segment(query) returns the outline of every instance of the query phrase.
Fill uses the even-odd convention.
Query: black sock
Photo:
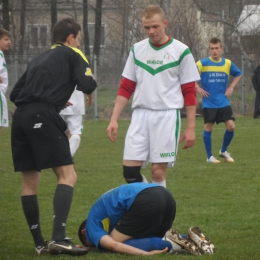
[[[65,233],[66,227],[66,223],[70,209],[71,204],[73,195],[74,188],[68,185],[62,184],[58,184],[55,192],[53,201],[54,213],[52,241],[59,241],[63,240],[66,236]]]
[[[32,195],[28,196],[21,196],[21,201],[25,217],[34,240],[35,246],[41,246],[45,244],[45,242],[41,232],[39,216],[39,210],[37,198],[37,195]]]

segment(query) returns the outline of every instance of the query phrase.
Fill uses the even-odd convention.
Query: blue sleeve
[[[242,73],[236,66],[233,62],[231,63],[230,74],[231,76],[236,77],[240,76]]]

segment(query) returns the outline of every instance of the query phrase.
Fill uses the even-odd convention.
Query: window
[[[92,48],[94,44],[95,25],[96,24],[88,24],[89,40],[89,44]],[[101,27],[101,33],[100,46],[105,46],[105,24],[102,24]]]
[[[30,25],[29,27],[30,43],[30,47],[43,47],[47,46],[47,25],[43,25],[33,24],[35,25]]]

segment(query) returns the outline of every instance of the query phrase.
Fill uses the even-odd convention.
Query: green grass
[[[260,120],[255,120],[251,117],[237,116],[235,137],[229,149],[236,162],[230,165],[222,160],[219,165],[207,164],[204,147],[202,140],[203,124],[202,118],[197,118],[196,132],[197,136],[196,144],[192,148],[185,150],[181,149],[183,144],[180,145],[177,161],[174,168],[168,170],[167,177],[167,187],[173,194],[177,202],[177,214],[173,226],[182,233],[186,233],[189,227],[197,224],[214,243],[216,248],[216,255],[204,255],[199,258],[217,260],[260,259],[260,209],[259,205],[260,191],[260,134]],[[130,120],[120,120],[118,139],[116,143],[110,142],[106,136],[107,120],[87,120],[85,124],[81,145],[75,156],[75,168],[78,175],[78,180],[67,225],[67,236],[73,237],[75,244],[79,243],[77,236],[77,227],[87,215],[91,204],[104,192],[123,183],[122,170],[122,157],[125,134]],[[33,242],[23,214],[20,202],[21,182],[21,174],[13,172],[10,141],[10,128],[2,129],[0,136],[0,255],[0,259],[17,259],[26,260],[35,259]],[[56,186],[56,178],[51,170],[43,170],[39,191],[39,202],[41,213],[41,224],[44,237],[49,241],[52,231],[52,202],[54,190]],[[216,156],[221,144],[224,131],[224,124],[216,125],[212,135],[213,147],[213,152]],[[89,252],[83,259],[121,259],[127,256],[94,252]],[[150,259],[197,259],[197,257],[189,256],[159,255],[150,257]],[[150,181],[150,166],[142,171]],[[56,259],[70,259],[70,256],[57,256]],[[134,259],[143,259],[143,256],[134,256]],[[44,256],[40,259],[49,259],[54,257]],[[183,130],[186,122],[183,118]]]

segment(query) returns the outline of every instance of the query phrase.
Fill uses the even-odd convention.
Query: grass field
[[[175,197],[177,204],[177,214],[173,226],[182,233],[186,233],[189,227],[196,225],[212,240],[216,248],[216,254],[198,256],[202,259],[234,260],[243,259],[260,259],[260,160],[260,120],[255,120],[251,117],[237,116],[235,136],[229,150],[236,161],[231,165],[221,160],[221,164],[215,165],[207,163],[202,139],[203,125],[202,118],[197,118],[196,132],[197,136],[196,144],[191,148],[184,151],[180,145],[177,161],[173,169],[168,169],[167,182],[167,187]],[[77,236],[77,229],[79,224],[85,218],[92,203],[104,192],[123,183],[122,170],[122,157],[124,137],[129,124],[129,120],[121,120],[118,139],[116,143],[111,143],[106,135],[107,120],[86,120],[81,145],[75,157],[75,168],[78,175],[78,181],[75,189],[72,206],[67,224],[67,236],[74,238],[74,243],[79,243]],[[17,259],[26,260],[35,259],[33,242],[23,214],[20,202],[21,182],[21,174],[13,172],[10,144],[10,128],[1,130],[0,139],[0,259]],[[54,190],[56,186],[56,179],[51,170],[43,170],[39,191],[39,202],[41,213],[41,224],[45,239],[50,240],[52,229],[52,202]],[[94,252],[90,252],[80,259],[120,259],[124,258],[143,259],[142,256],[128,256]],[[225,125],[221,124],[214,127],[213,138],[213,151],[216,156],[221,144]],[[170,255],[151,256],[150,259],[198,259],[194,256]],[[150,166],[142,171],[150,181]],[[57,256],[56,259],[69,259],[69,256]],[[42,256],[41,259],[55,259],[51,256]],[[186,122],[183,118],[183,130]]]

